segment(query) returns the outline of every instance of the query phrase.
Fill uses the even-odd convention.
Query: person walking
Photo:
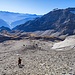
[[[19,56],[18,61],[18,66],[21,66],[21,62],[22,60]]]

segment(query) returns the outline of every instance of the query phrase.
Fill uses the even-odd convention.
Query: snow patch
[[[75,14],[75,9],[74,11],[69,11],[74,14]]]
[[[66,47],[71,47],[75,46],[75,36],[71,36],[73,37],[69,37],[64,40],[64,41],[56,43],[53,45],[52,49],[60,49]]]
[[[63,24],[67,23],[71,20],[69,19],[65,21],[64,22]]]

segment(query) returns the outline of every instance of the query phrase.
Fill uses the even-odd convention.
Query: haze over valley
[[[40,17],[41,15],[36,15],[36,14],[23,14],[23,13],[14,13],[14,12],[8,12],[8,11],[0,11],[0,21],[2,21],[2,22],[0,22],[1,24],[0,26],[2,25],[6,27],[9,27],[9,28],[14,28],[15,26],[25,23],[26,21],[28,21],[28,20],[33,20],[34,18],[36,18],[36,17]],[[4,22],[3,22],[4,21]]]

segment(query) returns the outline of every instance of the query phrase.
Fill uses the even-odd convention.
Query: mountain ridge
[[[59,35],[66,35],[66,34],[70,35],[75,34],[75,13],[74,15],[75,8],[67,8],[65,9],[60,9],[51,11],[48,13],[44,15],[40,18],[37,18],[31,21],[29,21],[21,25],[17,26],[12,30],[16,30],[14,29],[18,30],[22,30],[26,32],[42,31],[49,30],[54,30],[55,33],[58,32],[61,34]]]

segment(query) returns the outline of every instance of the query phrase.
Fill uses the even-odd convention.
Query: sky
[[[13,12],[24,13],[35,14],[42,15],[47,13],[51,11],[56,8],[62,9],[70,7],[75,7],[75,0],[0,0],[0,11],[8,11]]]

